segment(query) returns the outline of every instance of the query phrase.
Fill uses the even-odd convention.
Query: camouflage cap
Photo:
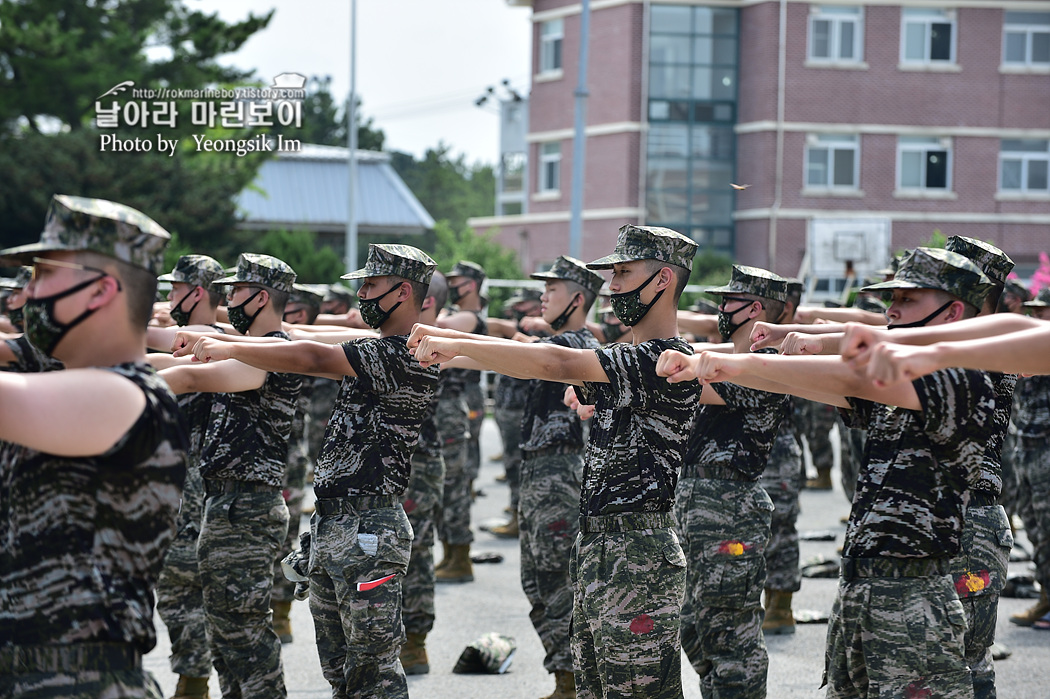
[[[158,281],[174,282],[191,284],[195,287],[199,286],[208,289],[214,281],[220,278],[225,274],[225,270],[219,262],[209,256],[199,255],[184,255],[179,258],[173,271],[158,277]]]
[[[995,283],[1003,284],[1015,265],[1011,258],[998,247],[982,241],[971,238],[959,236],[952,236],[947,239],[945,249],[949,251],[959,253],[973,262]]]
[[[482,673],[491,674],[502,674],[506,672],[512,661],[516,651],[516,643],[514,638],[493,632],[485,634],[468,645],[461,654],[453,669],[453,673],[460,674]]]
[[[1031,300],[1032,296],[1028,289],[1018,282],[1014,280],[1007,280],[1004,288],[1004,292],[1013,294],[1025,301]]]
[[[733,265],[730,283],[724,286],[704,289],[705,293],[717,295],[726,295],[742,293],[776,301],[783,302],[787,301],[787,292],[788,282],[785,278],[760,268],[741,265]]]
[[[938,248],[920,247],[905,253],[894,279],[863,287],[861,291],[877,291],[887,289],[931,289],[944,291],[977,308],[981,308],[985,298],[992,288],[993,282],[970,260],[957,253]]]
[[[786,292],[788,299],[794,296],[800,298],[804,290],[804,285],[802,281],[796,278],[787,278]]]
[[[697,299],[687,310],[696,313],[708,315],[714,315],[718,313],[717,305],[714,304],[709,301],[702,299]]]
[[[515,290],[513,294],[505,301],[504,306],[512,306],[521,303],[533,301],[538,303],[542,295],[542,291],[538,289],[530,287],[522,287]]]
[[[290,295],[289,302],[305,305],[319,309],[323,301],[328,290],[325,285],[304,284],[294,283],[293,290]]]
[[[586,264],[587,269],[611,269],[614,264],[647,259],[652,259],[679,266],[691,271],[693,258],[698,247],[697,243],[689,238],[668,228],[641,226],[626,224],[619,228],[617,243],[612,254]]]
[[[272,256],[253,253],[242,253],[239,258],[235,274],[213,281],[214,286],[235,284],[239,283],[257,285],[288,293],[292,292],[296,274],[288,264]]]
[[[531,274],[530,278],[540,280],[562,280],[574,282],[597,296],[605,282],[604,277],[589,269],[581,260],[564,255],[558,257],[548,271]]]
[[[888,306],[879,299],[867,294],[859,294],[855,299],[853,305],[857,309],[875,313],[884,313],[888,310]]]
[[[1050,287],[1044,287],[1038,292],[1033,300],[1025,302],[1022,305],[1029,308],[1042,307],[1050,306]]]
[[[486,279],[486,272],[481,266],[471,261],[461,260],[454,265],[453,267],[445,276],[449,279],[456,277],[466,277],[477,281],[479,285]]]
[[[0,288],[17,289],[24,289],[32,279],[32,267],[28,266],[21,266],[16,273],[14,277],[4,278],[0,279]]]
[[[353,289],[340,283],[326,285],[326,291],[323,301],[344,301],[351,303],[356,298],[356,294]]]
[[[62,195],[53,195],[39,242],[0,251],[0,264],[5,258],[21,263],[28,262],[37,253],[59,251],[89,251],[99,253],[147,270],[156,275],[162,271],[164,251],[170,239],[169,233],[145,214],[125,205],[106,200]]]
[[[410,281],[429,284],[437,264],[427,254],[412,246],[392,244],[370,244],[365,267],[341,276],[342,279],[356,279],[385,276],[397,276]]]

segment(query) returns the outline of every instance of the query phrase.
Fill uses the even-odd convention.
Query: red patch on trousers
[[[414,500],[410,499],[406,499],[403,504],[403,508],[406,514],[409,514],[417,508],[417,504]]]
[[[548,525],[548,530],[552,533],[556,534],[567,531],[569,527],[568,522],[564,519],[563,519],[553,522]]]
[[[906,699],[930,699],[934,696],[932,690],[923,683],[922,684],[914,683],[911,684],[906,687],[904,695]]]
[[[655,625],[651,617],[643,613],[632,620],[629,627],[631,632],[634,634],[639,635],[647,634],[653,630]]]
[[[966,597],[973,593],[982,591],[990,585],[990,575],[988,570],[983,570],[976,573],[967,572],[960,576],[955,581],[955,586],[957,593],[961,598]]]

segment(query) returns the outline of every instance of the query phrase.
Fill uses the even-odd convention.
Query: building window
[[[1050,67],[1050,12],[1016,12],[1006,11],[1004,18],[1003,63],[1009,65]]]
[[[955,12],[948,10],[926,9],[903,9],[902,21],[901,61],[905,64],[942,64],[955,63]]]
[[[900,137],[898,143],[898,180],[900,189],[947,191],[951,188],[950,175],[950,139],[927,138],[923,137]]]
[[[559,71],[562,69],[562,49],[564,33],[563,19],[554,19],[542,23],[540,33],[540,57],[539,72],[543,73]]]
[[[807,136],[806,157],[806,186],[813,188],[844,189],[857,189],[859,179],[859,139],[857,135],[833,134],[811,134]]]
[[[818,62],[861,62],[863,54],[863,16],[861,7],[835,6],[815,6],[810,15],[809,30],[809,59]]]
[[[538,189],[541,192],[556,192],[560,190],[561,142],[549,142],[541,144],[541,158]]]
[[[1048,171],[1050,171],[1050,140],[1028,139],[1003,139],[1001,143],[1000,158],[1000,188],[1001,192],[1022,193],[1038,193],[1045,194],[1050,192],[1050,185],[1048,185]]]

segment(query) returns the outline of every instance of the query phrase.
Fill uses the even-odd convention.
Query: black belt
[[[224,494],[237,493],[263,492],[274,493],[280,492],[281,488],[258,482],[249,482],[230,479],[218,479],[204,478],[204,484],[205,494],[206,498]]]
[[[580,518],[580,529],[582,533],[607,532],[616,532],[673,527],[677,526],[673,513],[667,512],[643,512],[641,513],[626,513],[598,516],[585,516]]]
[[[74,673],[86,671],[96,671],[105,673],[128,671],[141,667],[141,653],[130,644],[108,643],[76,643],[64,645],[38,645],[0,646],[0,675],[19,675],[39,673]]]
[[[400,502],[400,497],[392,495],[366,495],[334,498],[318,498],[315,502],[315,511],[322,516],[342,514],[354,514],[364,510],[388,508],[393,507]]]
[[[987,491],[971,491],[971,495],[968,506],[969,508],[980,507],[989,507],[998,505],[998,497],[997,495]]]
[[[842,580],[849,581],[860,578],[910,578],[929,577],[948,574],[950,570],[950,560],[945,558],[892,559],[883,558],[842,558]]]

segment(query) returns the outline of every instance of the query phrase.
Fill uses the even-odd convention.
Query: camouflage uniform
[[[1025,531],[1032,545],[1036,578],[1044,590],[1050,590],[1050,450],[1047,446],[1050,435],[1050,376],[1038,375],[1019,379],[1017,385],[1017,410],[1013,417],[1017,430],[1015,461],[1020,484],[1019,491],[1019,511],[1025,526]]]
[[[803,403],[803,413],[804,417],[802,434],[809,448],[813,467],[818,474],[825,471],[830,472],[833,467],[833,451],[830,432],[836,421],[836,412],[834,407],[818,402],[801,399]]]
[[[467,442],[469,438],[469,411],[464,395],[463,375],[458,370],[441,370],[441,387],[436,414],[438,430],[442,440],[442,453],[445,469],[441,506],[437,522],[437,530],[441,540],[446,544],[457,545],[469,544],[474,540],[470,525],[470,480],[466,469],[467,453]]]
[[[312,389],[315,383],[314,378],[304,376],[293,415],[282,494],[289,512],[289,522],[285,538],[274,564],[274,578],[272,594],[272,602],[290,602],[294,600],[295,583],[286,579],[280,561],[298,546],[300,524],[303,512],[304,491],[309,463],[309,453],[308,438],[313,426],[309,424],[309,409],[312,402]]]
[[[499,375],[494,398],[494,414],[499,430],[503,447],[503,464],[510,492],[510,507],[515,513],[518,509],[520,486],[520,472],[522,457],[520,446],[522,422],[525,401],[529,392],[530,380]]]
[[[206,496],[197,552],[214,667],[218,672],[224,697],[285,697],[280,641],[272,628],[270,614],[274,561],[284,541],[288,525],[288,510],[282,494],[292,423],[303,378],[296,374],[268,372],[261,388],[249,391],[214,394],[210,422],[203,435],[200,465]],[[284,263],[272,257],[245,253],[239,259],[236,275],[218,280],[212,284],[249,283],[291,293],[295,273]],[[265,336],[289,339],[284,332],[271,332]]]
[[[469,436],[466,446],[466,459],[465,468],[469,481],[473,482],[478,476],[480,468],[480,433],[485,415],[485,399],[481,371],[454,369],[452,370],[461,374],[463,381],[463,393],[469,412]],[[476,264],[468,261],[459,261],[446,276],[450,280],[456,277],[467,277],[477,282],[479,289],[485,278],[484,270]],[[474,312],[477,319],[475,327],[470,332],[474,334],[488,335],[485,310]],[[445,483],[445,489],[447,494],[450,483]],[[469,482],[467,496],[471,496]],[[469,504],[467,516],[469,521]],[[457,497],[457,502],[462,500]]]
[[[573,592],[567,577],[570,553],[579,531],[579,509],[583,462],[583,440],[582,427],[576,414],[563,404],[565,384],[535,380],[530,383],[521,431],[522,466],[519,517],[522,587],[531,605],[530,618],[546,651],[544,666],[549,672],[573,670],[570,642]],[[598,349],[598,343],[588,329],[581,328],[538,341],[576,349]],[[594,292],[601,286],[603,278],[580,267],[578,272],[595,277]]]
[[[986,373],[951,368],[931,374],[912,382],[923,411],[912,411],[851,398],[848,422],[868,429],[866,452],[846,533],[839,590],[828,628],[824,679],[829,697],[906,696],[973,697],[973,680],[965,658],[966,617],[950,573],[949,557],[960,552],[968,485],[977,479],[985,452],[997,429],[995,417],[995,389]],[[979,308],[989,286],[987,278],[970,262],[956,253],[919,248],[906,255],[894,280],[865,288],[930,288],[944,290]]]
[[[145,364],[127,363],[101,369],[121,376],[140,388],[145,398],[143,411],[131,429],[104,454],[94,457],[58,457],[12,443],[0,442],[0,639],[0,696],[87,698],[114,696],[133,698],[160,697],[160,686],[142,668],[141,657],[156,645],[152,591],[161,569],[164,551],[173,538],[186,465],[187,429],[167,384]],[[0,252],[0,258],[22,262],[36,253],[61,250],[91,250],[158,274],[169,235],[158,224],[134,209],[107,201],[57,195],[52,200],[40,242]],[[18,369],[58,369],[27,343],[13,345],[22,349]]]
[[[596,405],[585,458],[580,501],[580,532],[570,558],[569,576],[574,592],[571,645],[576,666],[577,698],[588,699],[611,696],[671,699],[682,697],[680,625],[687,563],[675,532],[673,498],[699,393],[694,383],[670,384],[655,373],[656,361],[666,348],[691,353],[690,347],[679,338],[650,340],[636,345],[617,344],[595,351],[609,383],[587,383],[575,389],[582,403]],[[652,258],[690,269],[697,244],[669,229],[624,225],[613,254],[586,265],[590,269],[608,269],[615,263]]]
[[[46,355],[28,341],[24,334],[17,337],[4,341],[15,357],[15,361],[7,365],[4,369],[18,373],[33,373],[59,370],[64,368],[62,362]]]
[[[157,610],[167,629],[171,644],[170,666],[173,672],[189,677],[202,678],[211,676],[212,668],[202,587],[199,574],[196,549],[203,514],[204,486],[200,473],[199,460],[203,433],[211,418],[212,393],[190,393],[178,396],[178,403],[189,428],[189,448],[187,470],[176,536],[166,555],[157,586]],[[176,282],[209,288],[212,281],[224,276],[223,266],[212,258],[200,255],[185,255],[180,257],[171,273],[159,276],[158,281]],[[215,332],[224,332],[215,325]]]
[[[337,699],[349,696],[407,697],[407,683],[398,655],[404,637],[401,582],[409,563],[413,531],[400,501],[410,480],[410,458],[419,440],[422,420],[436,388],[439,373],[435,366],[424,369],[407,353],[407,336],[391,336],[347,342],[341,345],[356,376],[347,376],[343,381],[315,469],[316,510],[311,519],[310,600],[322,670]],[[360,278],[395,275],[428,284],[436,264],[422,252],[409,246],[372,244],[366,266],[342,278]]]
[[[433,548],[435,541],[436,522],[442,502],[445,466],[442,456],[442,442],[438,429],[436,413],[442,387],[441,380],[422,421],[418,446],[411,459],[411,473],[409,483],[401,502],[414,534],[408,568],[402,582],[402,610],[405,629],[408,633],[428,634],[432,629],[435,618],[435,578]]]
[[[801,575],[799,565],[799,539],[796,525],[799,512],[799,493],[802,486],[802,452],[798,430],[803,400],[790,396],[788,413],[782,421],[759,483],[769,496],[774,506],[771,521],[771,535],[765,550],[765,557],[767,572],[765,587],[774,590],[795,592],[801,588]]]

